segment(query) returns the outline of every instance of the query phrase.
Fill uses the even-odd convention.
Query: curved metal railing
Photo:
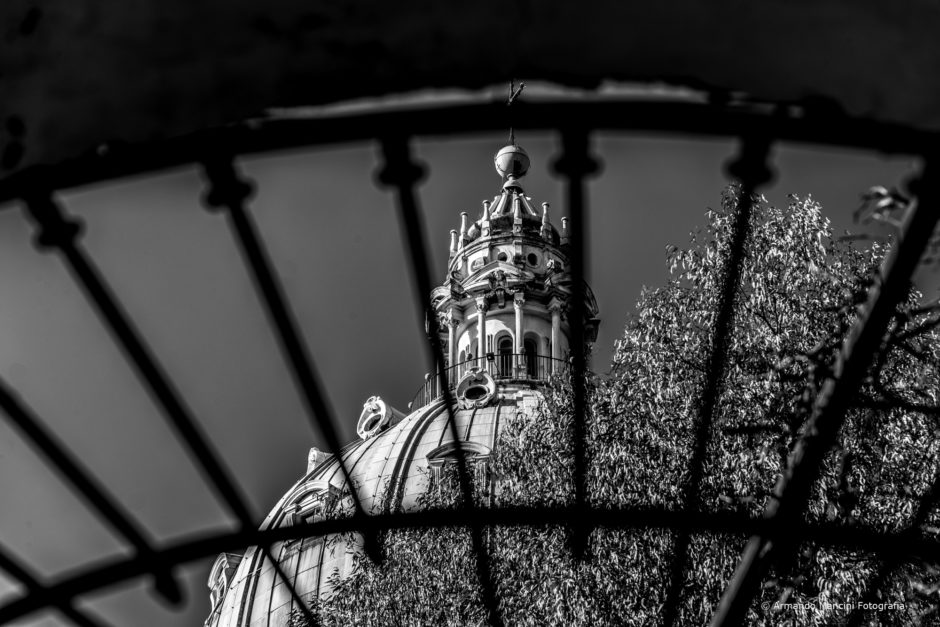
[[[17,430],[131,552],[102,564],[88,564],[76,572],[42,577],[0,545],[0,568],[24,590],[0,604],[0,625],[51,607],[76,625],[101,625],[81,608],[81,597],[117,583],[149,574],[160,597],[171,603],[181,601],[174,566],[249,543],[260,545],[299,608],[310,611],[268,549],[280,539],[329,533],[341,529],[362,531],[369,555],[378,555],[372,537],[383,529],[440,524],[470,525],[482,594],[490,625],[502,623],[482,531],[485,524],[547,524],[570,521],[573,551],[581,552],[592,527],[670,526],[679,536],[669,589],[671,605],[680,595],[690,532],[704,528],[745,531],[752,537],[715,617],[715,625],[739,624],[771,564],[794,551],[798,537],[838,545],[860,543],[877,551],[936,557],[940,543],[889,534],[870,539],[861,530],[839,529],[832,534],[805,524],[800,517],[824,458],[842,425],[850,399],[859,386],[940,215],[940,182],[937,171],[937,133],[834,115],[811,115],[793,106],[606,101],[527,104],[515,127],[559,132],[561,154],[555,166],[564,183],[567,212],[572,222],[571,260],[574,292],[582,291],[584,237],[587,218],[586,179],[598,170],[589,145],[594,130],[661,132],[740,139],[740,150],[727,172],[742,184],[743,194],[708,357],[709,375],[700,403],[688,493],[698,489],[731,330],[738,271],[743,260],[751,195],[769,181],[772,145],[784,141],[917,156],[925,159],[924,174],[910,187],[915,203],[855,325],[846,338],[833,378],[818,393],[803,437],[761,523],[727,518],[708,520],[690,510],[677,513],[612,511],[593,517],[585,491],[585,437],[582,419],[574,420],[575,498],[570,508],[545,512],[534,508],[480,513],[469,492],[462,512],[366,516],[357,501],[357,514],[348,520],[257,532],[241,488],[81,241],[81,226],[64,211],[55,192],[82,185],[189,164],[200,164],[209,184],[208,203],[228,221],[306,405],[309,420],[324,437],[328,449],[343,462],[336,423],[325,402],[316,369],[247,205],[250,188],[233,166],[237,156],[296,147],[376,140],[382,157],[381,184],[391,191],[402,224],[419,315],[425,310],[432,285],[417,188],[424,171],[412,158],[411,138],[472,133],[505,127],[504,103],[341,116],[334,119],[270,119],[205,131],[161,143],[111,147],[67,162],[27,169],[0,180],[0,201],[20,200],[39,229],[38,247],[58,252],[208,483],[240,523],[214,532],[211,536],[167,543],[157,541],[7,384],[0,380],[0,407]],[[462,364],[448,374],[434,316],[428,329],[437,388],[429,387],[427,395],[441,396],[453,410],[452,384]],[[576,352],[571,363],[575,417],[585,416],[584,355]],[[541,380],[548,371],[538,365],[548,358],[538,358],[531,377],[527,362],[524,379]],[[580,347],[583,328],[573,325],[571,344]],[[489,366],[502,378],[507,371],[495,356]],[[926,495],[921,505],[932,506],[940,493]],[[584,300],[577,292],[570,301],[576,310]],[[581,320],[583,312],[574,310],[570,319]],[[674,624],[673,613],[663,623]]]

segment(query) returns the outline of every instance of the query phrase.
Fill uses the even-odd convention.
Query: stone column
[[[479,367],[485,370],[486,352],[486,314],[487,306],[485,297],[477,297],[476,304],[478,314],[477,316],[478,322],[477,326],[478,340],[478,347]]]
[[[450,309],[447,314],[446,318],[446,322],[448,329],[448,365],[450,369],[456,366],[457,358],[456,333],[457,321],[455,318],[453,309]]]
[[[525,301],[523,293],[515,293],[513,299],[515,315],[515,344],[514,353],[516,354],[515,361],[516,376],[522,376],[525,366],[523,354],[524,352],[523,329],[523,305]]]
[[[549,306],[552,318],[551,336],[552,356],[552,372],[556,374],[558,367],[558,361],[561,357],[560,344],[560,328],[562,305],[557,299],[553,299]]]

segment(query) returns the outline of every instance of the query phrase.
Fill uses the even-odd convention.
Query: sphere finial
[[[528,155],[522,147],[514,144],[510,144],[500,149],[495,156],[495,167],[500,176],[505,179],[512,178],[517,179],[526,175],[530,165],[530,160]]]

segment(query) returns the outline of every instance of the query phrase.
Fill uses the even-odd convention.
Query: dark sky
[[[172,377],[247,495],[259,520],[304,469],[308,447],[323,444],[310,428],[225,221],[201,208],[202,183],[196,171],[188,169],[65,194],[66,207],[88,223],[84,242]],[[355,437],[354,426],[364,400],[377,393],[402,410],[421,383],[428,366],[391,194],[375,187],[376,147],[366,144],[337,149],[279,154],[245,160],[242,168],[259,186],[251,208],[303,329],[345,438]],[[5,206],[0,222],[0,374],[160,542],[232,524],[199,475],[57,257],[32,249],[33,230],[17,206]],[[643,285],[657,286],[666,280],[665,246],[686,244],[709,206],[716,206],[725,181],[721,166],[734,152],[734,143],[604,134],[594,145],[605,169],[590,187],[589,279],[602,311],[593,369],[606,372],[613,343],[631,312]],[[4,422],[0,421],[0,542],[46,576],[121,552],[122,548]],[[477,217],[481,202],[500,190],[491,157],[507,138],[502,134],[418,143],[417,152],[431,172],[420,191],[433,254],[435,282],[443,279],[450,228],[457,228],[461,210]],[[778,147],[774,158],[779,177],[766,194],[772,203],[785,204],[788,192],[818,198],[839,231],[849,227],[860,192],[875,184],[897,184],[910,170],[912,161],[841,152]],[[169,612],[154,601],[141,581],[94,597],[86,603],[116,626],[201,625],[208,611],[205,583],[211,558],[180,569],[193,600],[183,612]],[[523,187],[536,203],[550,201],[555,224],[563,213],[561,184],[550,176],[549,164],[558,151],[554,135],[523,133],[516,137],[533,159]],[[0,575],[0,601],[11,598],[10,582]],[[59,625],[54,614],[22,625]]]

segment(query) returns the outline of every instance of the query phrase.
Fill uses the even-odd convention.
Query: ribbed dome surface
[[[444,458],[454,447],[445,404],[439,399],[413,412],[378,435],[347,445],[342,454],[367,511],[379,512],[400,507],[406,510],[413,508],[420,494],[427,490],[430,475],[429,458]],[[205,623],[212,627],[283,627],[295,606],[286,587],[278,582],[270,561],[262,562],[261,553],[252,546],[230,576],[223,600]],[[521,412],[531,413],[538,404],[539,393],[534,387],[516,383],[499,384],[497,397],[488,406],[455,410],[456,424],[461,446],[472,454],[488,455],[495,447],[500,426]],[[271,549],[303,598],[329,591],[328,579],[334,571],[347,575],[353,548],[341,543],[324,547],[323,539],[311,538],[274,545]],[[342,492],[344,484],[337,459],[328,455],[289,490],[264,521],[262,529],[290,525],[314,496]]]

